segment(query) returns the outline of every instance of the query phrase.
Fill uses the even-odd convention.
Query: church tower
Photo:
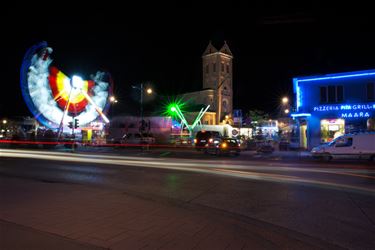
[[[233,111],[233,88],[232,81],[233,77],[232,70],[232,64],[233,56],[226,42],[224,44],[220,50],[218,51],[210,42],[202,56],[203,78],[203,89],[213,89],[214,93],[211,110],[216,112],[216,124],[220,124],[224,120],[226,115],[231,116]]]

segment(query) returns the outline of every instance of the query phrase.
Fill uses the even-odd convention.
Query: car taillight
[[[227,143],[222,143],[221,146],[222,148],[226,148],[227,147]]]
[[[213,142],[213,138],[210,138],[209,141],[211,144]]]

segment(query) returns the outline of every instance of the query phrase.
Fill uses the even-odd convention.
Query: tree
[[[259,123],[258,124],[263,121],[269,120],[270,115],[265,112],[261,110],[253,109],[255,110],[249,110],[246,115],[249,121],[250,120],[251,127],[254,127],[254,123],[255,124]]]

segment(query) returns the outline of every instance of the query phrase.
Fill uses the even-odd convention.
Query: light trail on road
[[[200,173],[221,175],[239,178],[243,178],[260,181],[266,181],[288,183],[345,190],[359,192],[364,192],[370,194],[375,195],[375,181],[370,187],[362,185],[360,180],[365,179],[372,181],[375,177],[375,170],[363,169],[358,169],[320,168],[304,167],[303,164],[279,163],[272,163],[272,166],[266,163],[244,161],[232,163],[227,161],[197,160],[192,160],[168,158],[159,158],[128,156],[123,156],[74,153],[38,151],[27,150],[0,149],[0,157],[22,158],[64,162],[85,163],[126,166],[141,167],[195,172]],[[343,183],[335,179],[337,176],[357,179],[355,185],[351,184]],[[322,178],[316,174],[322,174],[335,176],[335,178]],[[298,176],[298,174],[304,174],[304,176]]]

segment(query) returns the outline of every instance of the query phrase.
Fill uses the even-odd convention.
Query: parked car
[[[329,143],[314,147],[311,151],[313,158],[320,159],[329,160],[334,159],[367,159],[375,161],[375,133],[360,133],[358,134],[347,134],[338,137]]]
[[[200,130],[202,131],[198,131],[195,137],[194,141],[194,145],[195,149],[199,151],[206,148],[211,147],[220,142],[221,136],[219,132],[218,131],[214,131]]]

